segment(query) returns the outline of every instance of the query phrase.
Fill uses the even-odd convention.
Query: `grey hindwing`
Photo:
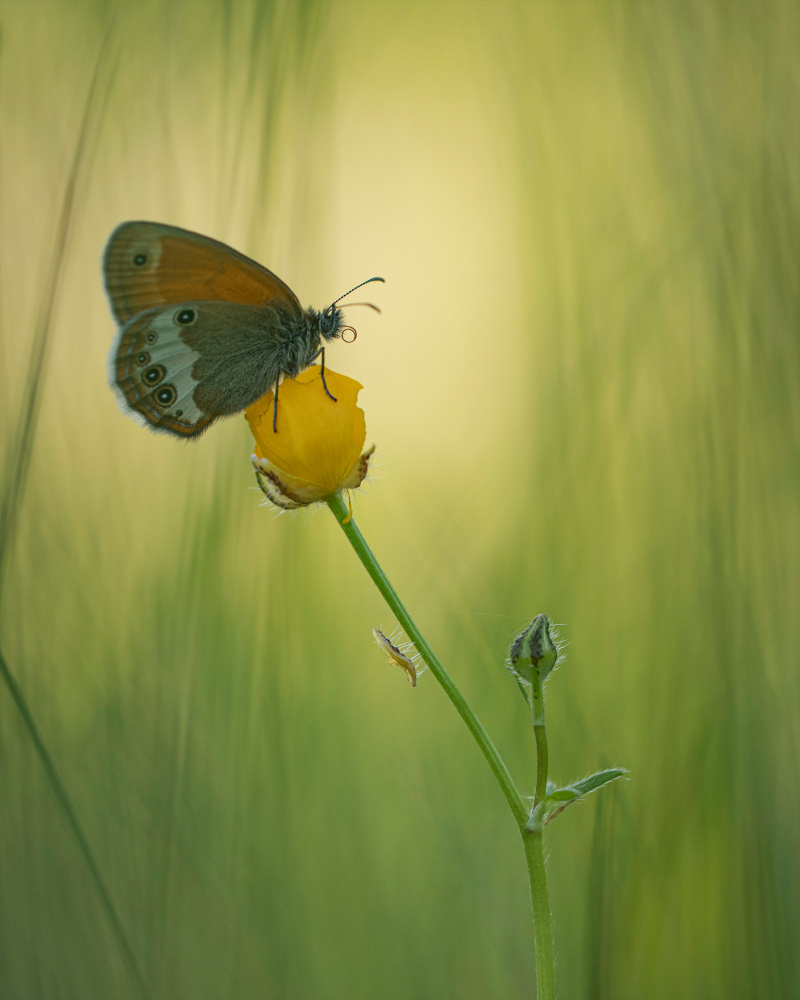
[[[318,331],[312,330],[305,314],[291,315],[282,308],[270,305],[254,306],[223,302],[182,303],[174,308],[176,317],[184,310],[193,310],[196,315],[194,320],[180,329],[179,336],[190,349],[200,355],[193,367],[192,374],[198,383],[193,398],[201,411],[222,415],[240,412],[272,388],[282,373],[294,375],[307,366],[308,358],[316,352],[319,339]]]

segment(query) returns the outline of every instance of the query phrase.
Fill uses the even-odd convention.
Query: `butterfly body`
[[[104,285],[119,329],[110,356],[110,379],[126,409],[145,420],[153,429],[188,438],[202,433],[216,418],[239,412],[276,386],[283,375],[293,377],[311,364],[325,344],[340,336],[344,326],[341,312],[334,304],[322,311],[303,309],[294,293],[272,272],[227,246],[195,233],[154,222],[127,222],[115,229],[108,242],[103,259]]]

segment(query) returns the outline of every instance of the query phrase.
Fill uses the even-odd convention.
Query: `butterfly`
[[[284,376],[295,377],[320,356],[324,388],[333,399],[324,380],[324,345],[354,329],[346,326],[336,300],[323,311],[302,308],[296,295],[280,278],[259,264],[222,243],[196,233],[164,224],[131,220],[120,225],[111,234],[103,255],[103,278],[111,310],[119,328],[109,358],[109,378],[124,408],[151,428],[185,438],[201,434],[218,418],[239,412],[272,389],[276,394],[272,428],[277,431],[277,391]],[[361,285],[384,278],[370,278]]]

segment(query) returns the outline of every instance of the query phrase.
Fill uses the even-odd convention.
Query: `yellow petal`
[[[325,381],[336,402],[326,394],[322,381],[320,366],[312,366],[293,379],[286,378],[278,389],[277,432],[273,431],[274,395],[272,391],[248,407],[246,415],[257,443],[256,453],[288,478],[308,487],[309,497],[318,499],[336,492],[353,481],[356,469],[359,464],[366,434],[364,412],[356,405],[357,395],[362,386],[354,380],[326,369]]]

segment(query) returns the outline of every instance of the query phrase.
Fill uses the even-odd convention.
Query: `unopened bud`
[[[517,677],[530,683],[533,681],[533,670],[537,673],[540,682],[544,681],[556,664],[558,657],[558,650],[551,636],[549,619],[544,615],[539,613],[522,631],[514,640],[510,648],[508,662],[510,669]]]

